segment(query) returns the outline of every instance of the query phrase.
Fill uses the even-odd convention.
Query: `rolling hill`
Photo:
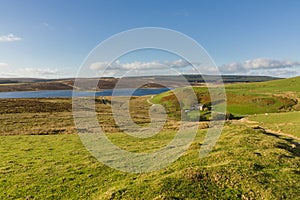
[[[225,87],[227,99],[227,111],[232,114],[236,116],[241,116],[254,114],[267,113],[283,112],[285,111],[300,110],[299,102],[300,92],[300,77],[293,78],[283,79],[263,82],[242,83],[230,84],[225,84]],[[178,108],[177,99],[172,91],[169,91],[156,96],[152,99],[153,103],[157,103],[165,105],[169,113],[174,113]],[[194,90],[201,104],[206,104],[210,102],[210,96],[207,87],[193,87]],[[183,89],[176,89],[178,92]]]

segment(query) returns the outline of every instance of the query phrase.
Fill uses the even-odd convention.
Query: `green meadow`
[[[206,130],[199,131],[194,141],[187,152],[170,166],[155,172],[138,174],[134,174],[117,171],[102,164],[92,157],[82,144],[78,136],[74,134],[16,136],[1,136],[0,156],[0,199],[7,199],[130,199],[295,199],[299,198],[300,176],[300,154],[299,147],[294,147],[291,141],[266,134],[260,130],[254,130],[243,125],[227,124],[224,129],[222,136],[208,157],[199,160],[199,151]],[[126,144],[128,150],[135,151],[139,150],[144,151],[145,147],[141,143],[131,141],[117,133],[110,136],[112,140],[119,142],[121,146]],[[158,148],[163,144],[169,141],[173,133],[167,132],[147,142],[154,149]]]
[[[255,114],[269,113],[284,112],[296,110],[300,110],[300,105],[298,102],[300,95],[300,76],[295,78],[285,79],[264,82],[252,83],[246,83],[226,84],[225,87],[227,103],[227,112],[231,113],[236,116],[245,116]],[[158,103],[163,104],[171,114],[176,113],[179,108],[175,94],[171,91],[157,95],[153,98],[152,103]],[[207,87],[193,87],[194,90],[200,103],[205,104],[211,101],[209,93]],[[178,88],[176,92],[177,96],[183,96],[188,95],[182,88]]]
[[[274,113],[259,115],[249,116],[248,119],[254,122],[258,125],[262,127],[264,127],[270,130],[275,132],[293,136],[299,138],[300,138],[300,112],[298,111],[296,112],[275,113]]]

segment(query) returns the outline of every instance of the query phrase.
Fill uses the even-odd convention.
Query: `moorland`
[[[139,76],[137,77],[129,77],[117,78],[113,77],[91,78],[76,78],[83,83],[80,85],[84,85],[89,89],[93,88],[94,90],[111,89],[115,88],[115,86],[120,79],[122,79],[122,85],[118,87],[129,88],[131,87],[133,82],[138,82],[142,83],[147,82],[149,83],[143,85],[144,88],[148,88],[163,87],[160,85],[167,85],[173,88],[175,88],[186,85],[185,83],[182,83],[182,76]],[[76,79],[75,78],[53,79],[20,78],[0,78],[0,92],[26,91],[49,90],[72,90]],[[191,85],[202,85],[203,83],[212,81],[213,82],[221,81],[226,83],[245,82],[257,82],[280,79],[275,77],[263,76],[249,76],[223,75],[221,80],[219,76],[205,75],[182,75]],[[94,87],[95,80],[99,83]],[[155,84],[159,81],[162,84]],[[87,89],[85,88],[79,88],[82,89]]]

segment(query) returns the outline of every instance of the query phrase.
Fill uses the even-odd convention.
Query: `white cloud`
[[[142,62],[138,61],[123,63],[118,60],[110,64],[110,63],[105,61],[103,62],[96,62],[90,65],[90,69],[97,72],[97,76],[121,76],[125,75],[127,76],[150,75],[168,75],[191,74],[218,74],[218,69],[214,66],[206,66],[202,63],[198,62],[193,62],[189,63],[188,61],[181,59],[170,61],[156,61]]]
[[[118,60],[110,64],[108,63],[110,62],[98,62],[91,64],[90,69],[95,70],[105,70],[106,68],[109,70],[149,70],[165,68],[171,68],[169,67],[176,68],[182,68],[186,67],[190,65],[189,63],[183,60],[179,59],[180,60],[170,61],[158,61],[142,62],[136,61],[128,63],[122,63]]]
[[[247,60],[241,63],[237,62],[229,64],[222,65],[219,70],[223,73],[230,73],[234,74],[241,73],[247,74],[250,73],[255,74],[255,70],[256,71],[275,69],[271,71],[273,71],[281,69],[284,69],[291,68],[296,66],[300,66],[300,62],[298,62],[290,60],[277,60],[265,58],[259,58],[251,60]]]
[[[106,68],[109,70],[139,70],[137,69],[143,70],[147,70],[160,69],[163,67],[183,67],[182,63],[180,61],[168,62],[150,61],[152,62],[142,62],[136,61],[128,63],[122,63],[118,60],[110,64],[107,62],[99,62],[93,63],[90,67],[90,69],[95,70],[105,70]],[[183,65],[186,66],[186,64]]]
[[[12,73],[1,72],[0,74],[0,78],[13,78],[20,77],[15,75],[17,74]]]
[[[180,60],[170,61],[165,61],[164,64],[170,67],[177,68],[184,68],[192,64],[188,63],[186,60],[178,59]]]
[[[56,78],[63,77],[63,75],[67,74],[62,71],[57,69],[43,68],[19,68],[17,69],[11,69],[1,70],[0,77],[18,77],[37,78]]]
[[[90,65],[90,69],[95,70],[93,71],[98,71],[100,76],[104,74],[100,74],[100,73],[105,71],[105,76],[121,76],[125,74],[125,73],[136,76],[137,75],[145,75],[145,74],[149,75],[153,75],[168,74],[168,73],[172,74],[176,73],[176,70],[181,70],[189,66],[192,66],[187,61],[180,59],[179,60],[171,61],[155,61],[143,62],[137,61],[125,63],[123,63],[118,60],[110,64],[109,62],[97,62]],[[170,70],[170,68],[173,68],[174,70]]]
[[[22,40],[23,39],[19,37],[14,35],[15,34],[8,34],[6,35],[0,35],[0,42],[10,42]]]
[[[277,69],[261,70],[251,71],[247,74],[250,75],[259,75],[264,76],[269,75],[267,76],[284,77],[293,77],[299,75],[299,72],[296,70],[291,69],[287,68],[283,68],[285,69]]]
[[[98,75],[105,76],[122,76],[127,73],[127,75],[131,74],[132,75],[141,74],[147,72],[145,73],[150,73],[151,70],[157,71],[162,68],[163,68],[162,64],[157,61],[147,62],[138,62],[138,61],[127,63],[122,63],[118,60],[110,64],[107,62],[98,62],[94,63],[90,66],[90,70],[91,69],[98,72]],[[101,73],[105,72],[104,73],[104,74]]]
[[[0,63],[0,67],[7,67],[9,65],[7,63],[1,62]]]
[[[92,64],[91,63],[90,69],[97,71],[98,70],[103,70],[108,67],[109,67],[109,62],[97,62]]]
[[[267,58],[259,58],[252,60],[248,60],[244,62],[244,67],[247,69],[261,69],[265,68],[269,69],[284,68],[291,67],[296,65],[300,65],[300,62],[297,62],[289,60],[284,60],[282,61],[269,59]]]
[[[56,69],[44,68],[46,69],[42,68],[21,68],[19,71],[20,73],[33,76],[40,77],[46,77],[58,74],[59,71]]]

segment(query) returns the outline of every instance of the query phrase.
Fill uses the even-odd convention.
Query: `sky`
[[[149,27],[159,27],[178,31],[192,38],[204,48],[218,67],[221,74],[229,74],[266,75],[281,77],[300,76],[300,1],[296,0],[225,0],[150,0],[112,0],[108,1],[94,0],[47,0],[43,1],[37,0],[0,0],[0,77],[68,78],[76,76],[81,65],[95,47],[105,40],[118,33],[136,28]],[[142,74],[148,73],[149,69],[156,70],[162,65],[182,70],[183,73],[190,73],[187,69],[187,62],[177,55],[159,51],[147,51],[130,54],[114,61],[108,74],[113,76],[135,68]],[[92,65],[90,70],[95,70],[94,76],[102,65],[112,61],[100,60]]]

